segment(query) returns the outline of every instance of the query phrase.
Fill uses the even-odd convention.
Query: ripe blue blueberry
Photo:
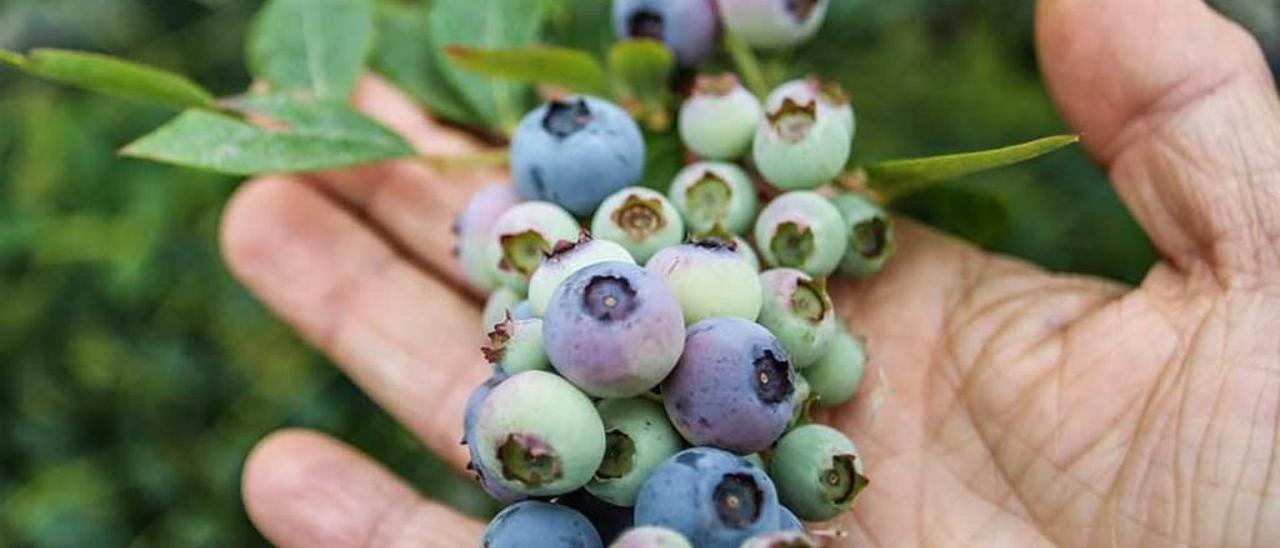
[[[553,293],[565,279],[584,267],[602,262],[617,261],[635,264],[633,257],[625,248],[618,244],[607,240],[590,238],[584,236],[576,243],[561,242],[544,260],[541,265],[533,274],[529,283],[528,293],[531,312],[536,316],[542,316]]]
[[[584,486],[592,477],[603,457],[605,445],[603,424],[590,399],[560,377],[544,371],[528,371],[510,377],[494,388],[483,402],[475,419],[474,449],[484,470],[493,471],[493,480],[508,490],[531,496],[552,496],[567,493]]]
[[[801,271],[788,268],[768,270],[760,275],[763,291],[763,304],[758,322],[773,333],[787,350],[793,366],[799,369],[804,369],[824,356],[838,329],[833,306],[826,290],[825,283]]]
[[[812,189],[833,181],[844,170],[852,151],[852,135],[845,117],[823,107],[817,98],[796,101],[787,97],[776,107],[767,110],[766,117],[758,127],[753,145],[753,157],[756,167],[769,184],[781,190],[797,190]]]
[[[695,546],[702,548],[736,548],[744,541],[757,534],[773,530],[778,526],[780,508],[773,483],[765,472],[733,454],[712,448],[699,447],[685,450],[675,455],[655,469],[639,494],[635,509],[636,525],[641,526],[661,526],[680,532]]]
[[[675,369],[664,383],[662,389],[665,407],[672,423],[685,439],[695,445],[716,447],[744,455],[767,449],[785,431],[793,416],[796,403],[795,374],[785,349],[772,334],[755,323],[737,318],[712,318],[689,326],[683,355]]]
[[[721,230],[737,235],[742,234],[749,230],[758,210],[757,190],[746,173],[734,164],[715,162],[698,162],[690,165],[681,170],[671,184],[668,193],[674,206],[684,217],[690,232],[701,235],[713,234]]]
[[[685,235],[685,224],[679,212],[665,196],[648,188],[633,187],[619,191],[607,198],[596,212],[592,220],[591,231],[596,238],[615,242],[629,251],[636,261],[643,264],[659,250],[682,242]]]
[[[805,532],[805,526],[793,512],[784,506],[781,507],[780,518],[780,523],[779,527],[781,531]]]
[[[700,157],[709,160],[735,160],[742,157],[749,151],[757,127],[764,117],[764,110],[758,98],[742,86],[737,77],[730,72],[719,76],[698,76],[692,95],[683,102],[678,117],[679,133],[687,148]]]
[[[636,527],[628,531],[611,544],[609,548],[694,548],[687,539],[678,532],[667,528],[654,526]]]
[[[525,501],[511,505],[494,517],[485,530],[482,543],[485,548],[600,548],[604,545],[599,535],[588,520],[578,512],[569,508],[539,501]]]
[[[809,380],[816,400],[815,405],[822,408],[838,406],[849,400],[854,394],[861,381],[867,359],[863,343],[845,330],[839,330],[825,356],[805,370],[802,375]]]
[[[516,186],[525,199],[551,201],[578,216],[589,216],[607,196],[640,180],[644,170],[645,148],[642,132],[628,113],[610,102],[592,97],[576,96],[550,102],[527,115],[517,128],[511,143],[511,167]]]
[[[575,219],[562,208],[548,202],[524,202],[512,208],[500,216],[491,229],[486,246],[486,261],[501,283],[519,293],[527,291],[528,280],[540,265],[545,255],[551,252],[560,241],[573,242],[578,240],[581,229]]]
[[[823,521],[831,519],[848,510],[854,503],[857,496],[867,485],[867,479],[863,474],[863,464],[853,443],[842,433],[826,425],[811,424],[796,428],[782,438],[774,449],[770,466],[770,474],[776,483],[781,501],[799,517],[808,521]]]
[[[815,539],[802,532],[790,531],[774,531],[754,536],[742,544],[740,548],[816,548],[820,546]]]
[[[487,361],[508,375],[533,370],[550,370],[551,366],[546,355],[543,340],[543,321],[537,318],[518,320],[509,317],[495,325],[488,335],[489,344],[482,349]]]
[[[658,385],[674,366],[683,347],[685,334],[679,302],[661,278],[636,265],[622,262],[607,262],[591,265],[576,272],[559,285],[549,302],[544,318],[544,335],[547,353],[556,370],[587,393],[598,397],[619,398],[639,395]]]
[[[825,18],[829,0],[718,0],[722,20],[727,29],[754,47],[765,49],[776,49],[796,46],[807,41],[816,34]]]
[[[836,270],[847,248],[846,225],[837,208],[824,198],[813,192],[798,191],[785,194],[772,201],[759,215],[755,228],[755,239],[760,253],[765,262],[774,267],[794,268],[803,271],[816,278],[827,277]]]
[[[758,274],[734,250],[734,246],[713,239],[668,248],[658,252],[646,265],[646,269],[664,279],[678,300],[686,323],[690,324],[712,317],[729,316],[755,321],[761,306],[761,290]]]
[[[498,323],[505,320],[508,315],[518,306],[522,299],[521,295],[512,289],[505,287],[498,287],[487,298],[482,314],[482,329],[486,332]]]
[[[456,251],[466,280],[475,288],[483,291],[494,290],[499,284],[493,271],[487,263],[485,252],[490,228],[501,215],[521,201],[521,197],[514,187],[508,184],[494,184],[482,188],[474,193],[462,211],[454,226],[454,230],[457,237]]]
[[[896,249],[892,220],[882,207],[859,195],[851,193],[843,193],[832,200],[845,222],[848,241],[848,248],[840,264],[839,271],[842,275],[858,278],[865,278],[880,271]]]
[[[673,52],[680,66],[693,67],[715,52],[719,31],[714,0],[617,0],[613,2],[612,21],[615,32],[620,39],[650,39],[662,42]]]
[[[683,448],[683,441],[671,425],[661,404],[644,398],[604,400],[597,405],[606,430],[606,451],[604,459],[592,482],[585,489],[604,501],[621,506],[633,506],[639,490],[654,468]]]

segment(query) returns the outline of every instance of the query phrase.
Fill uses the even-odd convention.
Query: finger
[[[1280,218],[1270,213],[1280,206],[1280,108],[1274,84],[1257,43],[1244,31],[1215,13],[1200,0],[1040,0],[1037,18],[1041,60],[1047,81],[1067,120],[1082,133],[1086,145],[1109,169],[1116,188],[1163,255],[1182,271],[1208,272],[1224,283],[1255,280],[1280,273]]]
[[[450,229],[471,194],[481,186],[507,180],[503,170],[490,168],[472,169],[437,169],[417,160],[399,160],[350,169],[318,173],[314,176],[322,187],[361,215],[412,258],[460,287],[466,287],[460,266],[451,252],[456,241]],[[446,156],[476,153],[485,149],[483,144],[459,131],[442,125],[428,118],[416,104],[390,85],[374,76],[362,79],[352,99],[358,109],[396,131],[410,141],[421,154],[429,156]]]
[[[250,518],[266,538],[279,547],[448,547],[477,545],[484,529],[479,523],[444,506],[424,499],[387,470],[354,450],[320,434],[298,430],[275,432],[259,443],[247,460],[243,476],[243,498]]]
[[[247,182],[234,196],[224,214],[222,246],[232,272],[273,310],[331,358],[378,403],[425,441],[434,452],[459,467],[466,462],[466,452],[459,445],[462,413],[471,388],[479,384],[488,373],[479,356],[479,310],[444,283],[421,272],[367,226],[315,188],[294,177],[274,177]]]

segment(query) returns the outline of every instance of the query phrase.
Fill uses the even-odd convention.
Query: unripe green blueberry
[[[749,264],[754,271],[760,272],[761,268],[761,264],[758,256],[751,244],[741,237],[733,237],[734,246],[734,250],[743,260]]]
[[[858,194],[844,193],[831,200],[845,221],[848,243],[847,250],[840,264],[839,271],[841,275],[859,278],[864,278],[879,272],[894,253],[896,248],[892,219],[883,208]]]
[[[513,207],[501,215],[495,223],[489,235],[486,250],[488,262],[499,282],[521,294],[527,290],[529,279],[539,267],[545,254],[550,253],[560,241],[573,242],[578,240],[581,229],[576,220],[565,210],[549,202],[524,202]]]
[[[806,78],[789,81],[774,89],[765,101],[766,109],[773,110],[780,108],[786,99],[791,99],[800,105],[817,99],[818,108],[824,110],[846,127],[851,139],[856,137],[856,116],[849,96],[842,86],[834,82],[826,82],[816,78]]]
[[[809,381],[816,399],[815,405],[819,407],[833,407],[845,403],[854,395],[862,379],[867,359],[863,343],[859,339],[842,329],[837,334],[823,357],[802,372]]]
[[[794,408],[793,416],[788,426],[790,428],[794,428],[806,421],[814,399],[810,383],[801,374],[797,374],[794,382],[795,397],[796,404]]]
[[[777,49],[796,46],[807,41],[817,33],[825,18],[829,4],[828,0],[718,0],[722,22],[733,34],[738,36],[753,47],[764,49]]]
[[[767,271],[760,275],[763,292],[763,304],[758,322],[773,333],[787,350],[793,366],[801,370],[824,356],[838,329],[833,306],[824,283],[799,270],[781,268]]]
[[[764,116],[764,111],[758,99],[741,85],[737,77],[730,72],[719,76],[698,76],[693,93],[683,104],[679,113],[679,133],[687,148],[699,156],[709,160],[733,160],[744,156],[749,150],[757,127]]]
[[[563,241],[544,259],[541,265],[533,274],[529,282],[528,295],[532,313],[538,317],[542,317],[555,290],[564,280],[583,268],[598,263],[615,261],[636,264],[630,253],[622,246],[611,241],[583,236],[574,245]]]
[[[506,319],[509,313],[519,304],[523,297],[513,289],[504,286],[496,289],[488,296],[482,314],[482,329],[486,332],[491,329],[498,323]]]
[[[757,130],[753,148],[753,159],[758,170],[768,183],[781,190],[799,190],[816,188],[832,181],[844,170],[852,151],[852,136],[844,118],[821,106],[819,100],[812,98],[806,101],[796,101],[786,97],[777,108],[769,110]]]
[[[606,198],[594,215],[592,223],[592,233],[595,238],[615,242],[627,250],[638,264],[643,264],[659,250],[683,242],[685,234],[684,221],[674,205],[662,194],[647,188],[631,187],[622,190]]]
[[[704,241],[666,248],[654,256],[646,265],[646,269],[663,278],[672,290],[680,304],[686,324],[693,324],[704,319],[716,317],[733,317],[755,321],[761,308],[761,293],[759,275],[733,249],[734,245],[715,240]]]
[[[481,405],[475,424],[475,449],[485,470],[495,471],[493,480],[503,488],[528,496],[555,496],[579,489],[589,482],[603,459],[606,444],[603,423],[589,398],[558,375],[542,371],[528,371],[510,377],[494,388]]]
[[[831,519],[848,510],[854,503],[857,496],[867,485],[867,479],[863,474],[863,464],[853,443],[842,433],[826,425],[810,424],[794,429],[782,437],[774,448],[770,465],[770,474],[776,484],[781,501],[799,517],[806,521],[823,521]]]
[[[681,170],[672,183],[668,191],[671,201],[684,218],[690,232],[701,235],[714,234],[719,229],[735,235],[744,234],[750,227],[759,207],[757,191],[750,178],[743,170],[734,164],[715,162],[698,162],[690,165]]]
[[[757,220],[755,231],[755,240],[764,262],[774,267],[786,267],[801,270],[816,278],[825,278],[837,269],[847,248],[846,223],[834,205],[814,192],[800,191],[785,194],[777,198],[763,210]]]
[[[602,400],[597,406],[605,427],[606,451],[604,459],[594,478],[586,487],[587,491],[598,498],[614,505],[628,507],[634,505],[637,494],[653,469],[683,448],[683,440],[668,420],[664,407],[659,403],[643,398]]]
[[[550,371],[551,366],[546,353],[543,338],[543,321],[537,318],[518,320],[508,317],[495,325],[488,335],[489,345],[482,349],[487,360],[508,375],[513,375],[524,371],[539,370]]]

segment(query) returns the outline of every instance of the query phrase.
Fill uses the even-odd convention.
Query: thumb
[[[1280,219],[1267,213],[1280,205],[1280,108],[1273,81],[1257,43],[1248,34],[1198,0],[1040,0],[1037,16],[1037,38],[1044,75],[1066,119],[1083,134],[1086,147],[1107,167],[1119,193],[1165,258],[1184,273],[1205,273],[1224,287],[1280,276],[1280,255],[1274,250],[1280,234]]]

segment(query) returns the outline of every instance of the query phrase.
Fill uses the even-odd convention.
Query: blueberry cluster
[[[857,448],[842,432],[809,421],[809,408],[842,405],[855,394],[866,359],[863,342],[838,321],[826,284],[829,276],[867,277],[879,271],[895,250],[891,219],[875,201],[832,188],[850,156],[857,123],[849,99],[839,88],[810,78],[783,84],[762,100],[743,88],[735,75],[701,76],[679,111],[679,133],[695,160],[678,173],[664,193],[638,185],[647,157],[642,133],[627,111],[604,99],[579,95],[555,99],[525,116],[512,139],[512,185],[494,185],[477,192],[458,221],[459,256],[470,284],[491,293],[483,315],[490,342],[483,350],[495,371],[468,400],[464,428],[472,469],[487,492],[509,506],[486,529],[485,546],[740,547],[812,546],[817,542],[802,522],[827,521],[849,510],[867,482]],[[826,0],[721,1],[719,19],[763,48],[792,45],[812,34],[825,9]],[[619,33],[663,39],[681,58],[695,61],[710,46],[695,32],[709,0],[640,0],[614,2]]]

